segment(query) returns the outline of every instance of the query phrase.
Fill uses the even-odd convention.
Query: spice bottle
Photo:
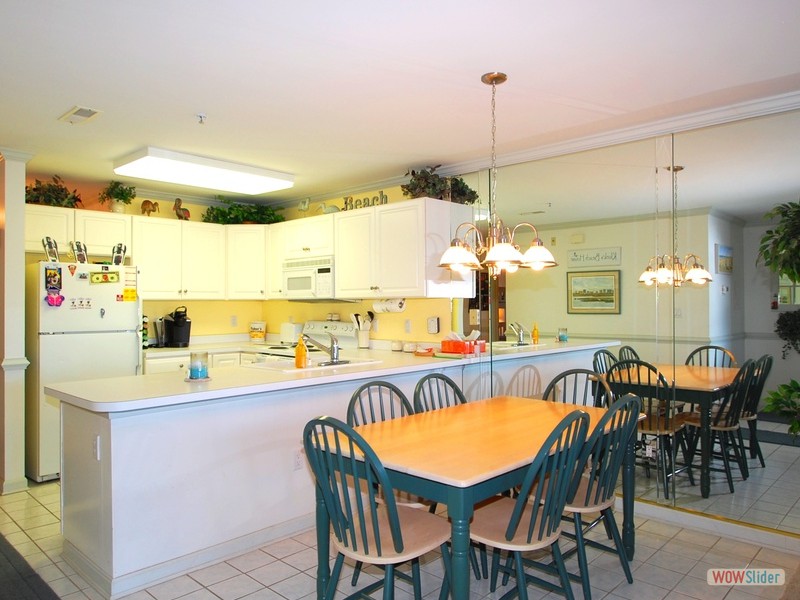
[[[308,355],[307,348],[301,335],[295,348],[295,368],[307,368]]]
[[[536,346],[539,342],[539,336],[538,323],[534,322],[532,330],[532,343]]]
[[[771,309],[774,310],[778,310],[779,306],[779,301],[778,294],[774,294],[772,298],[771,305]]]

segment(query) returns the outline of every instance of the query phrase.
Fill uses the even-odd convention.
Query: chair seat
[[[384,542],[381,557],[374,553],[375,544],[372,532],[368,532],[369,552],[362,549],[354,550],[353,548],[341,545],[335,537],[331,535],[331,542],[337,551],[355,560],[367,562],[374,564],[394,564],[410,560],[425,553],[436,549],[449,540],[450,536],[450,526],[447,520],[428,512],[404,506],[396,506],[401,527],[404,546],[403,552],[397,552],[391,545]],[[385,510],[379,507],[377,515],[382,540],[390,540],[391,536],[389,524]]]
[[[514,538],[510,541],[506,539],[505,533],[508,527],[510,518],[517,500],[502,496],[475,510],[473,522],[470,527],[470,536],[472,540],[505,550],[518,551],[534,550],[548,547],[559,538],[561,531],[560,526],[547,536],[527,542],[527,526],[518,528]],[[526,523],[530,522],[531,507],[527,507],[520,522]],[[540,511],[533,531],[538,531],[539,522],[543,512]]]
[[[701,421],[699,413],[688,413],[686,417],[682,419],[683,424],[697,428],[701,428]],[[729,426],[721,425],[715,425],[712,423],[709,428],[713,431],[734,431],[740,428],[738,423]]]
[[[585,475],[580,478],[575,496],[573,502],[568,502],[565,506],[565,511],[576,513],[588,513],[597,512],[613,506],[616,498],[612,496],[605,501],[599,503],[587,502],[587,492],[589,488],[589,480]]]
[[[667,419],[664,415],[650,414],[646,414],[645,418],[639,422],[639,433],[649,435],[673,435],[683,428],[684,419],[678,419],[676,416],[671,419]]]

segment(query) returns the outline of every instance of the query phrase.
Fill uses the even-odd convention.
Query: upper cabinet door
[[[225,299],[226,267],[226,251],[225,226],[220,224],[198,223],[187,221],[181,221],[182,229],[182,279],[183,299]]]
[[[182,234],[181,221],[162,218],[154,218],[135,216],[132,219],[132,243],[135,249],[135,264],[139,269],[138,284],[138,293],[144,299],[182,299]]]
[[[267,239],[268,250],[266,263],[267,275],[267,297],[273,299],[279,299],[285,297],[283,286],[283,263],[285,256],[285,248],[286,222],[280,222],[268,225],[268,241]]]
[[[44,253],[42,239],[49,236],[57,242],[60,256],[65,261],[70,251],[70,241],[73,241],[75,209],[31,204],[25,204],[25,252],[31,252]]]
[[[379,291],[377,271],[378,261],[372,249],[375,243],[375,211],[370,209],[361,209],[337,213],[334,215],[335,245],[334,280],[335,296],[341,298],[368,298],[377,296]]]
[[[226,258],[227,270],[226,295],[227,299],[246,300],[264,300],[267,296],[267,277],[268,225],[225,225],[226,245]]]
[[[127,254],[131,260],[131,264],[135,264],[135,259],[133,254],[132,233],[132,215],[96,211],[82,210],[75,210],[75,239],[84,243],[91,260],[91,256],[111,256],[113,248],[120,242],[127,247]]]
[[[324,214],[316,216],[298,219],[284,222],[285,238],[285,258],[296,258],[324,256],[331,256],[334,252],[334,214]]]
[[[380,275],[377,294],[383,297],[424,297],[426,293],[425,278],[426,204],[418,199],[379,206],[374,209],[376,222],[374,252],[378,265],[377,269]]]

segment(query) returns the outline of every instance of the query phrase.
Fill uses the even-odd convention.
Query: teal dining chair
[[[637,360],[621,360],[609,368],[605,378],[616,397],[630,393],[640,397],[642,402],[642,410],[646,417],[639,423],[640,445],[640,462],[649,478],[652,459],[658,474],[657,485],[661,485],[666,499],[670,499],[670,482],[674,485],[675,475],[685,472],[691,485],[695,484],[690,464],[688,446],[683,418],[678,416],[672,386],[655,366],[645,361]],[[684,462],[683,466],[677,467],[676,455],[678,447],[682,451]],[[649,456],[647,450],[653,440],[656,446],[654,456]]]
[[[377,565],[385,571],[383,578],[348,596],[348,600],[367,597],[377,590],[384,588],[384,598],[392,598],[396,578],[411,580],[415,600],[422,599],[419,557],[438,548],[441,552],[446,581],[450,570],[450,555],[447,543],[450,538],[450,526],[447,520],[428,512],[397,505],[394,499],[394,490],[383,464],[368,443],[349,425],[332,417],[319,417],[308,422],[304,429],[303,438],[305,453],[330,521],[331,542],[336,554],[331,576],[324,593],[324,600],[333,600],[346,556],[357,562]],[[412,565],[410,577],[394,567],[408,562]]]
[[[760,402],[766,380],[772,368],[773,358],[771,355],[765,354],[756,361],[752,378],[751,384],[748,390],[748,397],[742,412],[741,419],[748,424],[748,445],[751,458],[758,458],[762,467],[765,467],[765,463],[758,439],[757,425],[758,415],[758,406]]]
[[[409,415],[414,413],[413,406],[402,391],[395,385],[389,382],[377,380],[367,382],[358,387],[352,395],[347,410],[347,423],[352,426],[356,426],[368,423],[374,423]]]
[[[569,577],[562,556],[559,544],[562,528],[562,514],[575,478],[575,469],[585,443],[589,422],[589,416],[581,410],[575,410],[564,417],[545,440],[526,472],[517,497],[499,496],[476,508],[470,530],[471,540],[493,548],[489,590],[495,593],[498,574],[503,571],[503,585],[512,574],[516,580],[516,591],[521,600],[528,600],[527,587],[530,583],[551,591],[560,591],[570,600],[574,598]],[[524,568],[531,565],[550,571],[549,567],[523,557],[523,553],[547,548],[551,550],[560,585],[532,574]],[[508,554],[505,565],[500,565],[501,550]]]
[[[552,401],[583,406],[605,407],[613,403],[613,394],[604,377],[594,371],[586,369],[569,369],[558,374],[549,383],[543,392],[542,399]]]
[[[444,374],[433,372],[422,377],[415,386],[413,403],[415,412],[423,412],[466,403],[466,397],[456,382]]]
[[[604,349],[600,349],[595,352],[593,356],[593,370],[599,373],[606,373],[608,369],[612,364],[616,363],[618,359],[611,351]]]
[[[600,420],[587,440],[576,469],[576,475],[572,491],[565,506],[564,519],[574,524],[574,533],[564,532],[564,536],[575,541],[576,546],[564,554],[564,558],[577,554],[580,575],[570,575],[582,584],[583,600],[591,600],[589,568],[586,552],[586,547],[617,554],[628,583],[633,583],[633,577],[614,514],[616,486],[626,448],[635,434],[641,411],[641,399],[631,394],[626,394],[611,405],[607,412]],[[609,537],[614,546],[586,537],[585,533],[593,529],[601,521]],[[583,522],[584,515],[599,515],[588,523]]]
[[[752,382],[755,365],[753,359],[748,359],[741,366],[731,385],[727,387],[724,394],[714,406],[711,412],[711,439],[712,457],[715,444],[719,444],[719,451],[716,456],[722,459],[723,467],[709,466],[711,470],[724,472],[726,477],[730,493],[734,492],[733,476],[731,466],[732,458],[738,466],[742,477],[745,481],[749,474],[742,437],[740,433],[740,420],[744,406],[747,401],[749,388]],[[684,423],[689,429],[689,463],[691,463],[697,451],[700,435],[700,414],[692,412],[684,415]]]
[[[620,347],[618,360],[622,361],[625,360],[639,360],[640,358],[639,354],[633,347],[628,345],[623,345],[625,346]]]
[[[722,367],[736,367],[737,363],[733,353],[724,347],[715,345],[706,345],[693,349],[687,357],[685,363],[687,365],[692,365]]]

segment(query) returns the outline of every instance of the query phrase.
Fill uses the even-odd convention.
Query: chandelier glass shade
[[[513,273],[520,268],[527,268],[537,271],[557,265],[552,253],[546,248],[539,237],[535,226],[530,223],[522,222],[512,228],[506,227],[496,213],[496,125],[495,108],[496,86],[506,81],[507,77],[503,72],[489,72],[480,77],[482,82],[492,86],[491,173],[490,213],[485,237],[473,223],[463,223],[458,226],[450,246],[441,257],[439,265],[457,272],[465,272],[487,268],[491,276],[496,277],[502,272]],[[513,238],[520,227],[529,227],[533,232],[534,237],[529,248],[523,254]],[[458,235],[463,230],[463,237]]]
[[[713,280],[712,276],[702,265],[698,256],[694,254],[687,254],[682,261],[679,256],[665,255],[656,255],[650,259],[646,268],[640,276],[638,281],[646,286],[663,285],[679,287],[684,283],[689,283],[697,285],[703,285]]]

